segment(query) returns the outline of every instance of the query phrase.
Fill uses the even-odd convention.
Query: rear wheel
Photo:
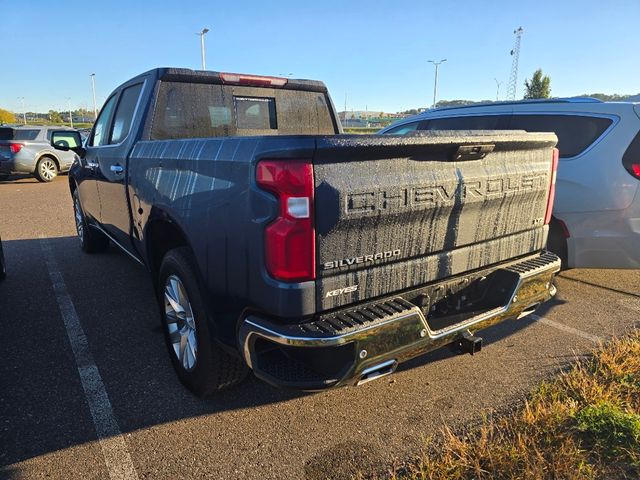
[[[161,312],[161,318],[167,346],[172,363],[181,382],[190,390],[198,396],[207,396],[238,383],[246,377],[248,369],[242,360],[225,352],[216,343],[210,331],[211,311],[203,295],[197,275],[195,261],[189,247],[181,247],[169,251],[163,259],[160,269],[158,285],[158,296]]]
[[[0,181],[4,181],[9,179],[10,175],[11,174],[0,174]]]
[[[106,251],[109,245],[109,239],[101,232],[94,228],[90,227],[83,212],[80,201],[77,189],[73,193],[74,215],[76,226],[77,234],[80,241],[82,250],[88,253],[97,253]]]
[[[37,163],[34,175],[37,180],[41,182],[51,182],[57,177],[58,173],[58,167],[54,159],[45,156],[40,158]]]
[[[549,235],[547,245],[547,249],[557,255],[561,260],[561,269],[564,270],[568,268],[568,248],[564,230],[562,226],[556,219],[552,219],[549,226]]]

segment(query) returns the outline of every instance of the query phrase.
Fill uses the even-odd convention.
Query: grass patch
[[[627,337],[614,340],[598,349],[590,358],[579,362],[567,372],[539,386],[532,394],[524,406],[514,413],[495,417],[486,417],[479,427],[460,432],[444,429],[440,434],[429,439],[424,450],[416,462],[390,473],[393,480],[506,479],[613,479],[640,478],[640,332]]]

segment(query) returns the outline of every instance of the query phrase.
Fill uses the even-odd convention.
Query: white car
[[[556,197],[549,237],[549,248],[562,257],[565,266],[584,268],[640,268],[640,103],[626,102],[605,102],[589,98],[533,100],[474,105],[430,110],[420,115],[404,119],[380,131],[379,133],[401,135],[427,130],[525,130],[531,132],[554,131],[559,139],[560,160],[557,176]]]

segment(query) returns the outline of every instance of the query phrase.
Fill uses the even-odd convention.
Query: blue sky
[[[506,93],[515,28],[524,26],[518,87],[521,96],[525,77],[540,67],[552,78],[552,95],[563,96],[597,92],[623,94],[640,92],[640,35],[638,31],[640,0],[580,1],[417,1],[335,0],[199,1],[192,0],[143,2],[130,0],[92,1],[0,0],[0,42],[4,66],[0,78],[0,107],[21,112],[19,97],[25,97],[27,110],[65,109],[69,96],[72,105],[92,108],[90,74],[95,72],[98,104],[120,83],[141,72],[159,66],[200,67],[199,37],[194,33],[207,26],[211,31],[206,37],[208,70],[277,75],[292,73],[294,77],[324,80],[338,109],[342,111],[347,94],[347,109],[396,111],[431,104],[433,86],[433,66],[426,60],[448,58],[440,71],[438,99],[494,99],[496,94],[495,78],[502,82],[501,97]]]

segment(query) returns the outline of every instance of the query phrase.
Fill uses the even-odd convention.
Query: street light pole
[[[435,67],[435,71],[434,88],[433,103],[432,108],[436,108],[437,87],[438,79],[438,73],[439,65],[447,61],[447,59],[443,59],[439,61],[428,60],[428,62],[432,63]]]
[[[499,95],[500,87],[502,83],[497,80],[497,78],[494,78],[495,81],[497,86],[496,99],[496,101],[499,101]]]
[[[204,29],[200,32],[196,34],[200,36],[201,44],[201,56],[202,70],[206,70],[206,59],[205,48],[204,35],[209,32],[209,28],[202,28]]]
[[[71,108],[70,99],[71,101],[70,97],[67,97],[67,103],[69,114],[70,127],[73,128],[73,121]]]
[[[93,103],[94,111],[94,123],[97,119],[97,106],[96,102],[95,81],[95,73],[90,74],[90,75],[92,83]]]

